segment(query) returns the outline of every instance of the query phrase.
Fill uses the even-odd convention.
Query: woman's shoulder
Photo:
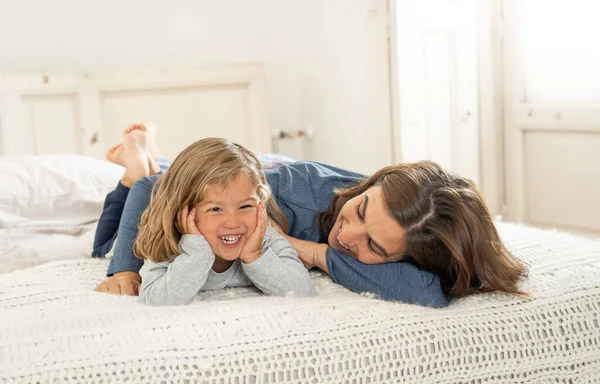
[[[291,219],[291,213],[285,211],[286,207],[294,212],[295,216],[305,217],[301,213],[307,211],[311,213],[308,217],[311,224],[314,219],[314,213],[319,212],[327,208],[335,194],[335,190],[364,179],[363,175],[320,163],[308,161],[299,161],[265,172],[274,197],[288,218]]]
[[[334,166],[322,163],[311,161],[299,161],[281,166],[274,169],[265,171],[267,175],[277,176],[280,178],[286,178],[294,180],[309,180],[335,178],[343,180],[352,181],[366,178],[365,175],[355,172],[350,171]]]
[[[299,161],[265,172],[267,177],[268,183],[277,195],[281,193],[289,193],[297,197],[304,194],[320,194],[325,193],[329,199],[329,194],[335,189],[343,187],[348,184],[355,183],[365,178],[364,175],[321,163],[309,161]]]

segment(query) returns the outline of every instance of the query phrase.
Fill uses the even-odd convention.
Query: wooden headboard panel
[[[189,144],[203,137],[215,136],[227,138],[258,152],[269,152],[272,145],[267,112],[264,68],[259,63],[219,67],[161,70],[124,71],[68,74],[37,74],[0,76],[0,155],[25,155],[58,153],[81,154],[102,158],[109,147],[122,141],[122,128],[133,122],[154,122],[159,127],[157,141],[166,155],[173,157]]]

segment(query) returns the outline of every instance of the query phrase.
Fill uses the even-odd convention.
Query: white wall
[[[82,1],[78,0],[0,0],[0,73],[52,71],[74,71],[134,68],[158,68],[209,65],[240,62],[263,62],[266,68],[271,129],[296,130],[311,125],[315,132],[315,139],[306,148],[305,157],[363,172],[370,172],[392,161],[392,141],[390,136],[387,73],[385,0],[218,0],[127,0]]]

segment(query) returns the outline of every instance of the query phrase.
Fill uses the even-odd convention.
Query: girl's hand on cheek
[[[267,226],[268,219],[266,209],[264,204],[260,203],[257,208],[257,224],[255,230],[249,235],[247,240],[242,249],[239,257],[241,261],[247,264],[252,263],[260,257],[262,253],[262,244]]]
[[[196,224],[195,220],[196,208],[192,208],[190,211],[186,205],[177,215],[177,219],[182,229],[183,234],[201,235],[201,234]]]

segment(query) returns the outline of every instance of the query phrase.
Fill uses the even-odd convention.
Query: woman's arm
[[[412,264],[400,262],[366,265],[353,258],[338,252],[324,244],[315,243],[310,241],[296,239],[287,235],[283,235],[298,253],[300,259],[307,268],[317,267],[329,274],[332,280],[350,290],[358,293],[367,292],[374,293],[385,300],[398,301],[426,306],[437,307],[448,306],[450,299],[441,289],[439,278],[433,274],[425,271],[421,271]]]
[[[269,219],[269,222],[272,228],[276,230],[278,234],[284,238],[296,252],[300,260],[307,270],[317,266],[318,268],[329,274],[326,259],[326,252],[328,248],[328,244],[322,244],[310,241],[298,239],[286,234],[274,220]]]
[[[140,272],[142,279],[142,284],[139,295],[142,304],[162,306],[167,305],[185,305],[191,303],[196,297],[206,282],[211,268],[216,259],[208,243],[202,235],[183,235],[179,243],[179,247],[183,253],[178,256],[171,262],[164,262],[156,263],[146,260]]]
[[[297,239],[287,235],[283,235],[295,250],[297,251],[299,258],[307,269],[310,269],[316,267],[329,274],[326,255],[329,248],[327,244],[316,243],[311,241]]]
[[[281,296],[292,294],[300,296],[312,296],[316,295],[316,288],[308,272],[304,267],[297,254],[288,241],[276,230],[269,225],[265,233],[263,245],[262,254],[259,258],[249,264],[243,263],[241,265],[245,274],[253,283],[258,288],[267,295]]]
[[[380,264],[364,264],[352,257],[340,253],[328,247],[326,254],[327,271],[332,279],[337,283],[354,292],[371,292],[385,300],[397,301],[431,307],[443,307],[448,305],[451,299],[443,291],[440,285],[439,277],[429,272],[420,270],[414,265],[404,262],[396,262]]]

